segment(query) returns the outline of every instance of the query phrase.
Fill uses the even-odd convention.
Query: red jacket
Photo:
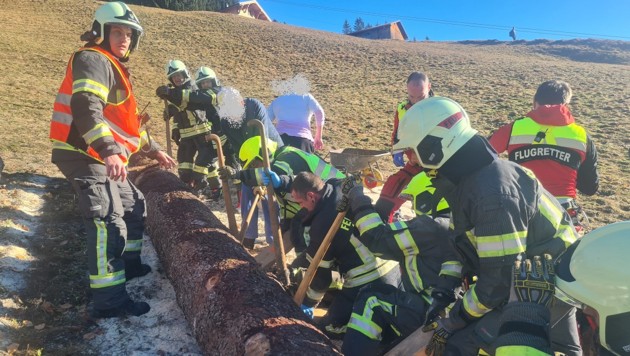
[[[490,138],[490,143],[498,153],[508,151],[511,161],[516,161],[532,171],[548,191],[557,197],[570,197],[575,198],[577,190],[587,195],[595,194],[598,189],[599,179],[597,169],[597,154],[594,144],[587,134],[585,150],[574,149],[546,142],[542,131],[530,143],[524,143],[514,139],[514,122],[500,128]],[[545,105],[538,108],[528,113],[525,119],[529,118],[539,125],[550,127],[563,127],[576,123],[569,109],[564,105]],[[535,143],[536,139],[541,139],[540,144]],[[537,153],[546,152],[538,156],[534,155]]]

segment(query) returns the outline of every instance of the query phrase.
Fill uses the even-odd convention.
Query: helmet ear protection
[[[442,138],[437,137],[433,136],[427,136],[418,144],[417,149],[419,156],[421,162],[435,166],[441,165],[444,157],[442,143]]]

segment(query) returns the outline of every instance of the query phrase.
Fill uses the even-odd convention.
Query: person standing
[[[143,194],[128,180],[126,167],[130,156],[146,145],[150,146],[148,155],[157,160],[162,167],[169,169],[175,164],[172,158],[160,150],[154,140],[147,141],[148,136],[142,125],[149,117],[139,115],[127,68],[123,64],[137,47],[143,30],[135,14],[122,1],[102,4],[96,11],[92,29],[80,37],[87,43],[70,57],[64,78],[55,100],[49,139],[53,142],[52,161],[70,182],[78,198],[78,203],[86,229],[90,287],[93,299],[92,317],[138,316],[149,312],[150,306],[145,302],[134,302],[127,293],[126,280],[143,276],[152,271],[149,266],[141,263],[140,257],[146,212]]]
[[[464,266],[477,276],[477,280],[454,305],[448,313],[448,318],[427,321],[427,327],[435,331],[430,345],[435,355],[448,354],[476,354],[480,347],[492,353],[497,322],[510,295],[513,263],[519,256],[526,258],[548,254],[556,258],[577,240],[577,234],[567,213],[550,193],[546,191],[531,171],[515,163],[500,159],[489,143],[472,128],[467,113],[457,102],[445,97],[434,97],[422,101],[411,108],[401,123],[399,141],[393,149],[412,150],[424,168],[437,170],[438,174],[433,180],[435,204],[444,196],[451,209],[451,221],[456,239],[455,245],[464,259]],[[575,317],[575,309],[557,300],[551,310],[553,328],[551,332],[555,350],[570,355],[580,355],[581,351]]]
[[[162,99],[169,101],[168,112],[165,117],[166,120],[173,118],[174,124],[172,130],[172,137],[178,146],[177,158],[178,162],[178,173],[182,181],[189,185],[199,194],[204,194],[216,201],[220,194],[221,183],[218,177],[216,162],[217,158],[216,151],[206,137],[211,133],[212,124],[206,116],[206,108],[203,104],[194,102],[190,100],[198,91],[191,81],[189,71],[183,62],[179,60],[170,60],[167,64],[165,69],[167,78],[172,85],[161,85],[156,90],[156,95]]]
[[[245,144],[253,138],[259,137],[258,126],[249,126],[248,123],[253,120],[258,120],[263,123],[270,146],[284,147],[283,141],[268,117],[265,107],[259,100],[252,98],[243,98],[237,89],[229,87],[222,87],[217,94],[218,115],[220,119],[221,131],[229,144],[236,152],[240,152]],[[254,249],[255,241],[258,236],[258,207],[253,205],[254,197],[254,187],[243,184],[237,179],[241,187],[241,216],[246,217],[250,209],[254,209],[252,217],[244,236],[243,246],[249,249]],[[272,246],[273,236],[269,205],[265,203],[262,206],[265,228],[266,242]],[[252,161],[248,158],[240,157],[242,164],[247,168]],[[237,167],[231,166],[235,171],[240,171],[241,165]],[[255,152],[259,151],[257,143]]]
[[[267,110],[270,120],[276,121],[276,127],[286,145],[288,145],[309,153],[314,153],[315,150],[323,150],[322,134],[325,121],[325,114],[322,107],[312,94],[308,93],[308,90],[302,94],[297,93],[295,88],[292,92],[279,96],[271,102]],[[315,117],[316,130],[314,138],[311,129],[311,121],[313,114]],[[293,81],[300,79],[298,75]]]
[[[413,154],[409,152],[404,153],[401,151],[393,154],[393,162],[398,167],[402,167],[399,171],[388,177],[374,206],[375,209],[384,221],[388,222],[392,222],[394,213],[402,206],[405,200],[399,197],[400,193],[404,189],[414,176],[418,174],[422,171],[422,167],[413,159]],[[407,90],[408,98],[397,104],[397,109],[394,118],[394,126],[391,143],[393,145],[399,141],[399,137],[398,128],[400,123],[404,118],[406,112],[416,103],[433,95],[429,79],[424,73],[418,72],[412,72],[407,79]],[[409,159],[405,164],[404,157],[405,153]]]
[[[599,176],[597,168],[597,151],[591,138],[583,127],[577,124],[568,107],[572,96],[572,91],[568,83],[556,80],[549,80],[539,86],[533,100],[533,109],[526,116],[499,128],[491,137],[489,141],[493,148],[500,153],[507,151],[510,161],[518,163],[531,170],[541,182],[545,189],[555,196],[572,217],[574,223],[579,230],[578,212],[580,208],[576,201],[577,191],[590,196],[595,194],[599,187]]]

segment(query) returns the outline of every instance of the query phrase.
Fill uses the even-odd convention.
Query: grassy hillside
[[[138,52],[131,59],[130,66],[141,108],[149,102],[148,112],[155,118],[149,125],[156,140],[164,144],[164,125],[161,119],[161,104],[154,94],[155,87],[165,82],[163,67],[168,59],[182,59],[193,71],[201,65],[212,66],[224,84],[237,87],[244,95],[259,98],[267,105],[272,98],[270,82],[303,73],[311,81],[313,93],[325,108],[328,117],[323,137],[327,149],[349,147],[384,149],[388,147],[395,103],[405,97],[404,82],[410,71],[423,70],[431,77],[435,94],[448,96],[460,102],[468,111],[475,127],[485,134],[489,134],[500,125],[521,116],[530,109],[533,95],[538,84],[549,79],[561,79],[571,83],[575,94],[571,108],[577,120],[588,128],[600,151],[601,191],[594,197],[582,199],[596,227],[630,217],[628,150],[630,140],[630,69],[629,65],[571,61],[557,54],[572,52],[561,44],[545,43],[538,45],[493,43],[489,45],[453,43],[374,41],[208,12],[181,13],[132,5],[146,31]],[[0,26],[0,60],[4,67],[0,82],[0,156],[4,158],[8,172],[30,172],[59,177],[56,169],[50,162],[50,145],[47,138],[52,104],[70,54],[81,45],[78,36],[90,27],[94,10],[100,3],[88,0],[20,1],[0,0],[2,19]],[[388,173],[394,170],[388,159],[383,159],[382,165]],[[628,52],[622,48],[617,54],[619,58],[627,58]],[[592,58],[605,58],[605,53]]]

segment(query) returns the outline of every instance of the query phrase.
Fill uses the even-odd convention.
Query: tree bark
[[[152,240],[164,269],[175,290],[178,303],[189,323],[199,345],[206,354],[213,355],[336,355],[340,354],[326,336],[310,323],[278,281],[263,272],[255,261],[228,231],[227,227],[172,173],[152,166],[133,170],[129,176],[145,196],[148,214],[146,221],[147,231]]]

